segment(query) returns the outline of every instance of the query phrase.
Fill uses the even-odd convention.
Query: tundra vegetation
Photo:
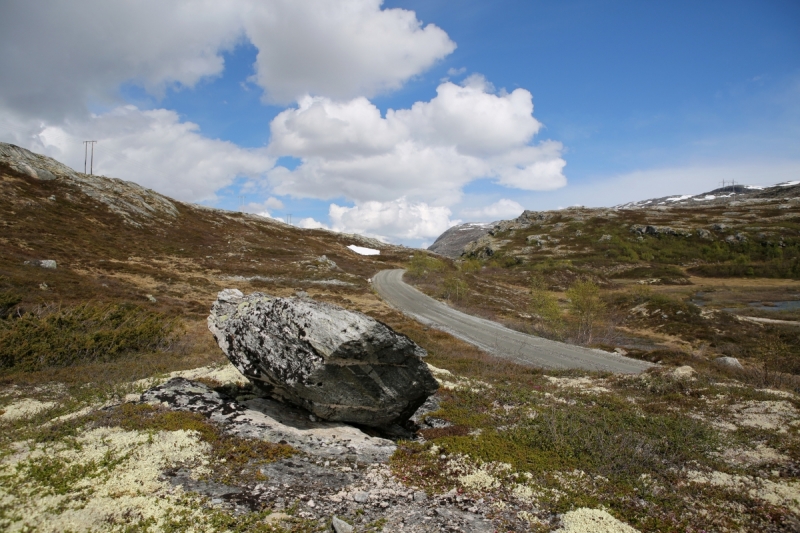
[[[237,509],[165,481],[164,472],[186,471],[199,482],[232,484],[265,483],[259,465],[300,453],[284,445],[231,436],[203,416],[137,403],[140,393],[174,373],[201,372],[207,384],[233,396],[244,393],[204,324],[217,291],[230,287],[287,296],[298,292],[374,316],[424,347],[440,385],[438,409],[425,415],[429,423],[414,440],[401,440],[388,466],[395,482],[432,498],[451,493],[494,521],[498,531],[556,531],[588,508],[642,531],[795,531],[800,525],[800,425],[798,387],[798,330],[790,325],[746,321],[736,315],[797,320],[796,311],[769,312],[747,308],[747,300],[782,301],[798,287],[788,278],[761,278],[762,273],[793,273],[796,242],[785,234],[780,258],[747,252],[743,277],[732,277],[740,244],[708,244],[721,263],[693,262],[704,241],[683,242],[676,236],[637,235],[621,224],[644,223],[643,213],[572,221],[569,210],[549,220],[551,234],[577,234],[574,254],[515,253],[512,249],[532,246],[525,231],[507,228],[493,236],[509,242],[489,256],[476,253],[458,262],[318,230],[302,230],[257,217],[172,203],[175,211],[120,211],[68,180],[39,181],[0,164],[0,245],[0,529],[12,531],[168,531],[305,532],[329,530],[331,517],[311,517],[304,501],[292,501],[278,514],[273,508]],[[440,331],[423,326],[379,301],[366,281],[382,268],[408,268],[407,280],[452,305],[541,335],[613,349],[662,363],[643,375],[631,376],[527,368],[491,356]],[[386,521],[364,520],[358,511],[345,518],[360,531],[382,531]],[[359,256],[347,250],[348,243],[381,248],[381,256]],[[745,366],[740,369],[714,364],[716,355],[738,356]],[[709,264],[729,277],[703,277]],[[41,268],[32,261],[54,259],[57,269]],[[145,193],[118,185],[118,195]],[[786,218],[780,224],[797,231],[796,221]]]

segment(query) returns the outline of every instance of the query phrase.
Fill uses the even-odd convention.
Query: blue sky
[[[510,219],[524,209],[552,209],[578,204],[599,206],[670,194],[696,193],[716,187],[721,180],[766,185],[800,177],[800,4],[795,1],[655,2],[629,1],[391,1],[363,0],[290,2],[286,0],[176,3],[166,7],[152,0],[111,5],[94,0],[68,6],[55,0],[38,3],[11,1],[0,25],[4,81],[0,81],[0,139],[43,152],[82,170],[82,138],[97,138],[97,170],[137,182],[180,199],[283,218],[291,214],[293,223],[372,235],[414,246],[426,245],[455,221]],[[103,29],[94,36],[63,28],[69,19]],[[32,25],[43,28],[36,40],[15,29]]]

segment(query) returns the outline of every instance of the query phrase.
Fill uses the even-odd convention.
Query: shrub
[[[562,314],[555,296],[548,292],[545,280],[540,276],[533,276],[530,290],[531,300],[530,308],[531,312],[539,316],[547,327],[551,329],[555,333],[559,333],[563,328],[564,323]]]
[[[480,260],[472,258],[473,259],[468,259],[464,261],[460,264],[460,270],[465,273],[473,273],[478,272],[482,269],[482,264]]]
[[[468,291],[467,283],[462,279],[454,275],[449,275],[444,279],[443,286],[443,297],[451,300],[458,301],[464,298]]]
[[[446,266],[444,262],[436,258],[420,252],[414,254],[408,266],[407,270],[410,275],[417,277],[423,277],[433,273],[441,272],[445,270]]]
[[[567,297],[570,301],[569,306],[570,311],[578,320],[578,335],[580,340],[587,343],[592,341],[594,327],[603,318],[605,310],[605,304],[600,298],[598,285],[590,281],[578,281],[567,290]]]
[[[0,320],[0,369],[13,369],[19,371],[36,371],[44,368],[69,366],[78,363],[110,361],[129,353],[155,350],[167,346],[177,321],[159,313],[128,304],[84,304],[74,307],[62,308],[55,306],[45,306],[19,317]]]

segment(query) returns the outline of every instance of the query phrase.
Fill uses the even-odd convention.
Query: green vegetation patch
[[[177,319],[131,304],[106,304],[89,303],[76,306],[62,307],[55,305],[44,306],[16,317],[10,317],[0,320],[0,370],[7,370],[31,372],[53,367],[63,367],[83,363],[112,361],[130,353],[153,351],[167,347],[172,339],[177,325]],[[15,300],[6,294],[5,298],[10,302]]]

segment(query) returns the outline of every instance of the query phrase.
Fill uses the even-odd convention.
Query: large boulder
[[[332,305],[303,298],[279,298],[260,293],[245,296],[237,289],[227,289],[219,293],[208,319],[209,329],[233,365],[265,395],[303,407],[319,418],[384,428],[406,421],[439,387],[422,358],[426,352],[407,337],[368,316]]]

